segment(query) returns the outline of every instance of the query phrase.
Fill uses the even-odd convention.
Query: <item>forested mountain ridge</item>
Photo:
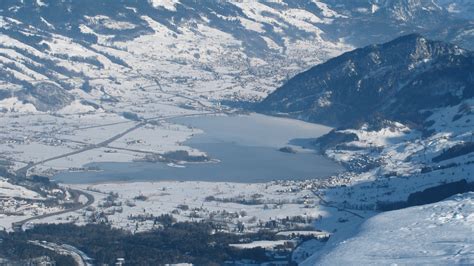
[[[369,46],[346,53],[297,75],[271,94],[258,106],[259,110],[272,113],[282,113],[305,120],[339,126],[348,126],[378,118],[411,123],[422,123],[429,113],[430,109],[459,104],[463,100],[474,96],[474,57],[472,52],[448,43],[429,40],[418,34],[410,34],[384,44]]]

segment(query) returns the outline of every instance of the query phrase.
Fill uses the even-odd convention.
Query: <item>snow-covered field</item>
[[[35,216],[41,215],[46,213],[57,212],[63,208],[59,206],[47,204],[47,199],[56,193],[62,193],[59,189],[50,192],[50,195],[42,196],[37,192],[33,191],[22,186],[12,184],[5,179],[0,177],[0,230],[12,230],[12,223],[16,222]]]
[[[133,183],[127,182],[125,183],[109,183],[90,185],[75,185],[71,187],[89,191],[96,197],[96,201],[91,208],[70,214],[48,218],[48,222],[59,222],[74,219],[79,223],[89,222],[90,217],[105,212],[108,221],[114,226],[132,231],[149,230],[160,224],[154,224],[154,218],[164,214],[172,214],[178,221],[207,220],[222,224],[222,230],[236,232],[238,222],[243,223],[246,231],[256,231],[264,227],[268,221],[278,221],[273,229],[312,228],[312,221],[328,215],[328,211],[324,208],[317,207],[318,200],[309,188],[305,189],[294,183],[281,182],[253,184],[218,182],[139,182]],[[281,220],[298,217],[292,225],[283,225]],[[44,222],[43,219],[36,222]],[[113,197],[109,195],[116,193]]]
[[[337,239],[330,239],[327,245],[320,254],[324,254],[320,257],[315,256],[306,260],[302,265],[472,265],[474,261],[474,192],[455,196],[447,200],[432,204],[383,213],[375,216],[367,220],[356,230]]]
[[[320,20],[309,14],[295,16],[298,10],[289,10],[278,19],[267,17],[264,12],[279,13],[261,4],[252,9],[248,2],[238,3],[255,21],[242,19],[242,24],[256,32],[261,31],[261,22],[270,19],[278,24],[277,28],[285,28],[288,22],[311,33],[304,39],[283,38],[280,44],[265,36],[268,46],[282,56],[267,55],[259,56],[248,54],[242,41],[226,32],[210,26],[206,20],[180,24],[175,31],[151,17],[142,17],[152,30],[135,38],[115,39],[110,35],[100,33],[96,28],[121,29],[133,28],[133,24],[104,16],[87,17],[80,30],[98,37],[98,42],[87,46],[69,37],[55,33],[41,40],[41,45],[48,48],[43,50],[23,40],[4,34],[0,36],[0,64],[6,77],[36,85],[45,82],[61,87],[73,100],[57,107],[43,106],[30,97],[8,96],[0,101],[0,158],[13,163],[12,170],[27,169],[29,174],[53,175],[58,171],[95,170],[82,168],[85,164],[93,162],[128,162],[142,158],[150,154],[162,154],[169,151],[182,150],[198,156],[201,152],[181,144],[200,130],[170,123],[166,119],[197,114],[228,112],[220,104],[220,100],[255,100],[264,97],[290,76],[306,68],[350,49],[348,45],[321,40],[318,28],[306,22]],[[172,183],[168,184],[130,184],[130,190],[125,184],[97,185],[99,189],[109,192],[116,190],[123,205],[123,215],[111,215],[114,226],[127,228],[127,214],[140,215],[143,208],[155,215],[172,211],[180,204],[187,204],[192,208],[209,205],[210,211],[240,212],[245,206],[228,203],[205,202],[204,197],[217,194],[201,184]],[[242,220],[247,220],[254,216],[267,220],[286,212],[290,215],[317,215],[318,211],[303,208],[301,203],[273,206],[278,203],[272,201],[268,210],[262,211],[263,205],[248,207],[248,215]],[[244,184],[227,185],[211,184],[230,195],[247,189]],[[0,90],[17,93],[24,88],[9,79],[0,83]],[[6,29],[24,26],[17,20],[1,16],[0,25]],[[149,200],[136,203],[137,208],[125,205],[141,192],[148,194]],[[154,1],[154,6],[173,10],[174,1]],[[26,35],[42,34],[34,25],[23,27]],[[289,193],[278,197],[290,201],[296,200],[302,195]],[[11,226],[11,215],[0,218],[5,227]],[[256,185],[249,185],[248,195],[257,193],[260,188]],[[190,210],[175,216],[180,219],[189,219]],[[20,189],[7,194],[26,196]],[[194,195],[198,203],[191,202],[186,195]],[[156,192],[169,185],[170,192]],[[10,188],[10,184],[2,183],[2,191]],[[99,203],[103,193],[94,193]],[[26,214],[15,218],[19,220],[30,217]],[[106,208],[95,206],[100,211],[111,211]],[[43,18],[43,22],[49,27],[54,26]],[[150,225],[142,225],[139,230],[145,230]],[[199,215],[208,216],[203,210]],[[269,192],[268,198],[275,196]]]
[[[54,157],[88,148],[90,149],[42,163],[31,169],[32,173],[51,175],[55,170],[63,170],[71,168],[79,168],[88,163],[110,161],[120,162],[131,161],[135,159],[141,159],[146,155],[151,153],[159,154],[175,150],[185,150],[192,154],[201,154],[197,151],[180,143],[201,131],[183,126],[174,124],[158,119],[143,126],[137,121],[132,121],[110,113],[100,112],[83,115],[79,114],[63,116],[48,114],[7,114],[0,116],[0,120],[6,129],[0,132],[0,148],[2,152],[1,158],[15,163],[14,168],[18,169],[30,162],[40,162]],[[91,147],[105,141],[134,127],[138,128],[106,145]],[[177,113],[177,116],[198,113],[189,111]]]

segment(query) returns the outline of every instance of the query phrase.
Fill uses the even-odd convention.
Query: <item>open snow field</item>
[[[69,185],[73,188],[86,191],[94,196],[96,200],[90,207],[74,212],[63,214],[34,221],[34,223],[50,222],[55,223],[72,222],[83,224],[103,219],[109,222],[113,226],[134,232],[148,230],[161,225],[154,223],[154,218],[164,214],[170,214],[179,221],[191,221],[208,220],[222,225],[222,231],[237,232],[237,224],[243,223],[247,232],[265,228],[276,231],[289,230],[300,232],[316,228],[331,233],[336,231],[341,226],[356,225],[364,220],[352,214],[336,208],[325,206],[315,194],[311,182],[304,183],[293,181],[286,181],[250,184],[226,182],[205,182],[189,181],[185,182],[167,181],[158,182],[130,182]],[[367,217],[371,216],[373,212],[365,211],[357,212]],[[273,220],[274,224],[268,225]]]
[[[472,265],[474,261],[474,192],[455,196],[447,200],[432,204],[383,213],[375,216],[367,220],[356,230],[335,239],[331,239],[322,251],[305,261],[302,265],[416,265]],[[317,255],[322,255],[318,260]]]
[[[6,179],[0,178],[0,230],[12,230],[12,223],[20,221],[31,217],[48,213],[60,211],[62,207],[48,204],[46,203],[47,197],[42,196],[37,192],[33,191],[21,186],[11,184]],[[51,192],[56,193],[61,191],[58,190]]]

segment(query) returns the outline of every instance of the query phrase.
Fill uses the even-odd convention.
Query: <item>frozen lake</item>
[[[278,150],[283,147],[289,146],[289,142],[294,139],[315,138],[328,132],[330,128],[320,125],[290,119],[273,117],[257,114],[229,116],[207,116],[183,118],[171,120],[176,123],[187,125],[202,129],[205,133],[196,135],[189,140],[185,144],[205,152],[213,159],[218,159],[219,163],[186,163],[184,168],[171,167],[164,163],[147,163],[143,162],[123,163],[96,163],[88,165],[97,166],[104,171],[96,172],[65,172],[54,177],[55,180],[66,183],[89,183],[119,181],[152,181],[167,180],[190,181],[222,181],[251,183],[256,182],[264,182],[279,179],[285,179],[298,180],[312,178],[323,178],[342,170],[339,165],[317,154],[313,150],[295,146],[297,153],[285,153]]]

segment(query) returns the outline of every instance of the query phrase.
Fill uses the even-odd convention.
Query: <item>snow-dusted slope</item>
[[[12,228],[12,223],[21,221],[34,216],[55,212],[63,209],[62,203],[72,203],[73,199],[70,193],[63,189],[58,187],[54,187],[42,186],[45,184],[34,183],[27,180],[17,181],[12,181],[7,178],[0,176],[0,230],[5,230],[10,231]]]
[[[24,187],[12,184],[7,181],[7,180],[0,177],[0,198],[6,198],[11,197],[29,199],[42,199],[42,198],[39,194]]]
[[[351,129],[335,131],[344,134],[356,134],[357,140],[345,141],[326,149],[325,153],[330,157],[344,164],[351,170],[333,179],[330,183],[331,189],[326,190],[326,198],[343,206],[360,209],[378,209],[383,210],[397,208],[416,203],[408,202],[411,194],[430,188],[464,180],[468,183],[474,182],[474,148],[473,142],[474,122],[474,99],[467,99],[457,105],[436,110],[427,120],[431,124],[424,129],[425,133],[398,123],[386,121],[385,127],[379,128],[371,128],[366,125],[358,129]]]
[[[456,264],[469,265],[474,264],[474,192],[455,196],[447,200],[437,203],[378,214],[364,222],[353,235],[346,235],[347,239],[342,241],[330,240],[323,253],[319,259],[315,256],[306,260],[302,265],[452,265]]]
[[[319,148],[328,156],[346,165],[349,171],[334,179],[335,184],[351,185],[328,190],[327,197],[342,204],[364,209],[387,209],[382,204],[407,201],[410,194],[431,187],[465,179],[468,183],[474,181],[473,170],[474,135],[473,112],[474,108],[472,72],[474,68],[474,59],[472,52],[460,49],[456,46],[440,42],[433,42],[417,35],[408,35],[382,45],[370,46],[347,53],[296,76],[264,100],[260,105],[263,110],[284,113],[294,117],[335,124],[342,127],[318,139]]]
[[[82,170],[98,170],[80,167],[89,162],[141,160],[145,156],[159,156],[169,151],[180,150],[201,154],[181,144],[200,130],[172,124],[167,118],[228,111],[220,102],[237,100],[252,101],[262,99],[295,74],[355,47],[387,41],[410,32],[420,32],[427,36],[450,41],[465,48],[473,48],[474,25],[471,7],[462,9],[470,1],[452,0],[350,0],[216,1],[166,0],[141,1],[53,0],[32,1],[13,0],[0,2],[0,158],[13,163],[13,170],[53,175],[57,169]],[[391,205],[404,206],[412,193],[462,180],[473,182],[474,165],[473,153],[468,151],[473,142],[474,101],[467,96],[451,103],[424,107],[430,109],[422,128],[400,121],[384,121],[379,125],[365,124],[357,128],[334,131],[352,137],[324,150],[326,155],[348,166],[350,171],[326,180],[311,180],[298,185],[313,191],[324,211],[318,226],[326,225],[333,234],[331,241],[347,237],[342,229],[372,214],[357,215],[359,208],[368,213]],[[362,262],[379,251],[386,258],[381,263],[418,249],[393,249],[402,239],[427,239],[422,230],[444,239],[438,228],[454,229],[448,240],[459,241],[456,232],[467,232],[472,221],[472,193],[465,197],[430,206],[383,214],[370,220],[346,247],[354,252],[360,242],[369,247],[358,258]],[[391,92],[398,93],[397,86],[416,89],[419,83],[412,83],[410,69],[433,70],[421,80],[426,84],[444,65],[470,59],[465,50],[455,46],[437,46],[438,51],[450,50],[450,57],[433,66],[431,49],[427,49],[424,38],[415,37],[415,51],[407,50],[406,57],[411,65],[400,64],[398,69],[408,73],[402,84],[394,84],[397,74],[390,76],[382,85],[393,84]],[[380,77],[392,71],[389,64],[399,59],[397,51],[390,53],[381,69],[377,50],[366,59],[375,64],[356,81],[374,80],[382,84]],[[441,255],[453,262],[467,262],[450,253],[472,251],[472,246],[466,244],[466,249],[439,249],[437,245],[425,245],[418,260],[400,262],[424,263],[425,255]],[[4,183],[2,191],[13,210],[17,204],[11,198],[17,194],[26,198],[28,192]],[[334,103],[332,93],[322,93],[310,108],[327,107]],[[349,59],[343,71],[338,68],[332,72],[344,79],[358,71]],[[460,86],[451,87],[437,79],[436,88],[460,97]],[[324,262],[347,262],[343,246],[334,250],[337,261],[325,256]],[[470,84],[473,75],[465,67],[456,84]],[[406,226],[414,229],[413,235],[395,228],[399,217],[406,218]],[[40,208],[24,202],[32,216]],[[389,236],[382,228],[385,222],[394,228]],[[382,246],[382,232],[394,246]],[[381,244],[371,246],[368,241],[373,237]],[[406,101],[419,95],[403,94]],[[359,92],[356,87],[345,86],[352,93]],[[310,93],[298,100],[305,100],[315,96]],[[442,227],[429,227],[444,220]],[[436,93],[430,95],[447,100]],[[383,98],[392,99],[388,92]]]
[[[155,82],[159,81],[162,88],[177,94],[216,99],[257,99],[263,97],[283,80],[300,70],[336,55],[350,47],[344,43],[322,39],[323,32],[317,24],[331,23],[321,11],[288,5],[252,2],[238,2],[232,3],[207,1],[203,4],[192,1],[139,1],[96,2],[55,1],[33,2],[11,1],[0,4],[0,22],[2,29],[0,39],[0,80],[0,98],[16,97],[25,102],[32,102],[40,111],[57,110],[72,102],[71,97],[91,99],[98,104],[109,105],[102,100],[109,95],[117,98],[120,102],[141,101],[150,94],[166,96]],[[68,91],[69,96],[50,95],[50,101],[42,100],[31,90],[46,83],[51,87],[58,87]]]
[[[438,38],[469,46],[472,34],[470,17],[457,18],[452,5],[443,0],[442,5],[433,0],[418,0],[342,1],[338,0],[232,1],[126,1],[25,1],[13,0],[0,3],[0,81],[0,99],[15,97],[24,102],[30,102],[40,111],[56,111],[73,102],[73,98],[93,100],[97,104],[110,105],[103,100],[111,95],[120,102],[140,101],[151,94],[155,101],[160,101],[159,96],[166,96],[157,88],[156,79],[166,89],[176,94],[213,99],[237,99],[254,100],[263,98],[289,77],[300,71],[334,56],[355,46],[387,41],[405,33],[417,31]],[[39,86],[47,87],[54,92],[45,99],[33,91]],[[68,91],[60,94],[56,87]],[[457,7],[465,4],[453,1]],[[182,99],[177,99],[182,104],[189,104]]]

